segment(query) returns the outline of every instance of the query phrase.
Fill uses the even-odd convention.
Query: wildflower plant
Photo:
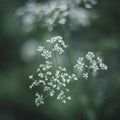
[[[37,77],[32,75],[29,76],[29,80],[30,79],[33,81],[31,85],[30,84],[30,89],[32,89],[34,87],[39,86],[43,89],[44,95],[37,92],[36,93],[36,97],[35,102],[38,107],[40,104],[44,104],[44,101],[46,97],[55,97],[55,98],[63,103],[65,103],[69,100],[71,100],[71,96],[69,94],[70,90],[68,86],[69,86],[69,84],[76,81],[77,83],[79,80],[79,79],[83,78],[87,80],[89,76],[89,71],[91,71],[95,72],[99,70],[107,70],[107,66],[103,63],[101,58],[96,56],[95,55],[93,52],[89,52],[84,56],[86,57],[80,57],[78,58],[76,63],[73,67],[74,71],[72,74],[69,73],[66,67],[63,67],[58,63],[57,58],[58,60],[57,55],[60,55],[64,53],[65,51],[69,46],[65,44],[62,37],[60,36],[56,36],[47,41],[46,39],[46,43],[52,44],[50,45],[53,46],[47,49],[43,46],[39,46],[37,50],[40,54],[45,59],[43,64],[40,64],[37,70]],[[55,66],[52,58],[53,58],[56,60],[56,64]],[[81,73],[79,76],[79,72],[82,72],[82,76]]]
[[[36,97],[35,102],[37,106],[38,106],[45,103],[45,99],[49,97],[54,97],[55,99],[64,103],[72,99],[70,95],[70,90],[69,85],[74,82],[79,82],[80,79],[83,79],[88,80],[89,77],[91,72],[96,72],[99,70],[107,70],[107,66],[105,65],[100,57],[95,55],[93,52],[89,52],[83,57],[78,57],[78,58],[74,64],[72,62],[71,67],[71,73],[67,68],[66,66],[63,67],[59,62],[59,56],[63,55],[67,49],[70,53],[69,44],[70,46],[69,42],[65,43],[65,41],[62,36],[55,36],[50,39],[45,41],[45,45],[42,45],[38,46],[37,51],[41,56],[44,60],[42,64],[41,62],[39,66],[37,69],[35,74],[34,75],[30,75],[29,78],[32,82],[32,84],[28,87],[31,89],[38,87],[40,90],[40,92],[36,90],[36,94],[35,95]],[[42,28],[46,28],[49,31],[53,31],[57,25],[64,26],[67,24],[71,30],[74,27],[82,25],[84,26],[88,25],[90,21],[89,22],[90,13],[85,9],[81,7],[80,7],[83,3],[87,9],[93,7],[91,6],[97,3],[97,1],[95,0],[49,0],[46,2],[42,3],[32,2],[28,2],[25,6],[18,9],[17,12],[17,16],[21,17],[22,21],[22,23],[26,32],[30,32],[35,28],[33,27],[39,26],[39,22],[43,24],[40,24]],[[69,58],[68,58],[71,62],[70,58],[71,58],[69,53]],[[66,40],[67,42],[68,40],[69,36]]]

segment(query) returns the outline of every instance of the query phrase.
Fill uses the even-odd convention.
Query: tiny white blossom
[[[102,70],[107,70],[108,69],[106,65],[104,63],[100,63],[99,65]]]
[[[91,60],[90,63],[90,68],[94,69],[92,70],[96,72],[98,69],[99,71],[99,68],[96,61],[95,60]]]
[[[79,57],[77,61],[77,64],[73,66],[75,67],[73,68],[76,68],[80,70],[83,70],[85,63],[84,62],[84,58],[83,57],[81,58]]]
[[[44,49],[44,47],[42,46],[38,46],[37,52],[38,51],[42,52]]]
[[[66,98],[69,100],[71,100],[71,97],[69,96]]]
[[[30,74],[29,79],[32,79],[33,77],[33,75],[31,75]]]
[[[72,78],[75,80],[78,80],[78,78],[76,74],[72,74]]]
[[[83,73],[83,76],[82,77],[86,79],[88,79],[88,73]]]
[[[35,102],[37,106],[42,105],[40,104],[44,104],[44,100],[43,95],[39,95],[38,93],[35,94],[36,96]]]
[[[41,56],[42,56],[46,59],[47,59],[52,57],[52,55],[51,51],[50,51],[46,49],[42,46],[39,46],[37,50],[39,52],[41,52]]]
[[[66,103],[66,100],[64,99],[61,101],[64,103]]]
[[[103,63],[101,58],[99,57],[97,57],[98,63],[100,68],[104,70],[107,70],[107,66]]]
[[[44,74],[42,73],[38,73],[38,76],[41,78],[45,77],[44,76]]]
[[[95,57],[94,53],[92,52],[88,52],[86,55],[86,59],[91,60]]]
[[[50,95],[51,97],[54,96],[55,92],[54,90],[51,90]]]

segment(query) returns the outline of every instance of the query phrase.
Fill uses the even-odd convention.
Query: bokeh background
[[[45,40],[45,35],[47,39],[48,37],[53,35],[46,30],[40,29],[27,34],[23,31],[18,17],[16,17],[15,12],[19,7],[23,6],[27,2],[24,0],[0,0],[0,120],[114,120],[120,120],[120,0],[99,0],[97,4],[92,8],[96,14],[95,19],[91,19],[91,24],[86,27],[81,27],[75,31],[71,31],[71,43],[72,49],[75,53],[79,54],[83,54],[87,51],[94,51],[102,54],[104,61],[108,66],[108,71],[102,72],[95,78],[88,80],[89,81],[82,80],[72,88],[71,95],[73,99],[66,104],[59,103],[55,100],[48,100],[45,105],[41,106],[37,108],[34,102],[34,95],[35,91],[29,90],[29,86],[31,82],[28,78],[29,75],[35,72],[36,69],[40,62],[38,57],[36,57],[36,49],[42,40]],[[55,29],[62,33],[58,28]]]

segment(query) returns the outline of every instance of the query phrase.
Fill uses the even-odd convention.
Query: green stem
[[[58,61],[56,52],[54,52],[55,59],[56,65],[57,68],[59,66],[59,62]]]
[[[69,28],[65,27],[63,27],[64,34],[65,40],[68,45],[67,54],[68,52],[68,57],[70,65],[71,70],[73,70],[73,65],[72,54],[71,43],[70,45],[71,38],[71,34]]]

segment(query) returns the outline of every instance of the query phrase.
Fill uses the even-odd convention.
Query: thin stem
[[[68,47],[67,51],[70,64],[70,68],[73,69],[73,64],[72,55],[72,51],[70,42],[71,38],[71,34],[69,28],[65,27],[63,27],[64,34],[65,40],[68,45]]]
[[[55,59],[56,65],[57,68],[59,66],[59,62],[58,61],[56,52],[54,52]]]

